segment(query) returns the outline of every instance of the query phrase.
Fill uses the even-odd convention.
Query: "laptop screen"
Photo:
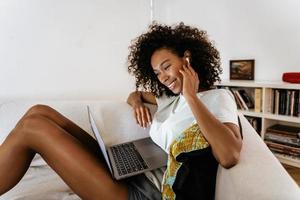
[[[112,175],[112,170],[109,160],[105,145],[103,140],[98,129],[91,113],[90,110],[89,106],[87,106],[88,114],[91,127],[93,133],[96,138],[96,140],[97,140],[100,147],[103,155],[106,161],[108,166],[111,173]]]

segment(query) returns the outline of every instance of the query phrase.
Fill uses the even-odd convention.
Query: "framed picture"
[[[254,80],[254,59],[250,59],[252,60],[230,60],[230,80]]]

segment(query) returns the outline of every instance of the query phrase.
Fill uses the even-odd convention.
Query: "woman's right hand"
[[[136,121],[141,127],[146,128],[150,125],[151,125],[152,119],[150,109],[142,103],[139,103],[133,106],[133,108],[134,116],[136,120]]]
[[[142,96],[141,92],[137,91],[135,91],[130,94],[127,100],[128,104],[130,104],[131,105],[133,109],[133,113],[137,123],[138,124],[142,127],[145,128],[149,126],[151,124],[152,120],[150,109],[146,106],[144,104],[142,100]]]

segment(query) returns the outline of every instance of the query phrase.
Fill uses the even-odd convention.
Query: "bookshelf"
[[[280,81],[256,81],[224,80],[220,83],[214,84],[219,88],[226,88],[232,91],[237,90],[245,90],[252,99],[254,104],[255,104],[253,108],[239,109],[239,112],[243,114],[246,117],[250,118],[254,118],[260,121],[260,127],[258,132],[263,140],[265,140],[265,135],[268,128],[276,124],[284,125],[287,126],[300,127],[300,113],[296,116],[290,116],[297,114],[290,111],[284,114],[279,112],[278,111],[278,102],[276,106],[275,99],[276,98],[275,91],[278,90],[288,93],[288,91],[294,91],[300,95],[300,84],[293,84]],[[300,157],[296,157],[284,154],[274,153],[274,155],[278,158],[280,162],[286,164],[300,168]],[[260,95],[255,93],[258,91],[261,91]],[[277,108],[277,110],[275,113],[275,108]],[[241,106],[241,104],[237,106]],[[288,110],[289,108],[285,109]]]

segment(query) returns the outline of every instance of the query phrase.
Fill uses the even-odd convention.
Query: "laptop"
[[[111,174],[112,174],[112,177],[118,180],[133,176],[155,169],[162,167],[167,165],[167,154],[158,146],[152,141],[150,137],[128,142],[106,147],[102,138],[101,133],[97,127],[94,119],[90,110],[89,106],[87,106],[89,119],[92,131],[99,145]]]

